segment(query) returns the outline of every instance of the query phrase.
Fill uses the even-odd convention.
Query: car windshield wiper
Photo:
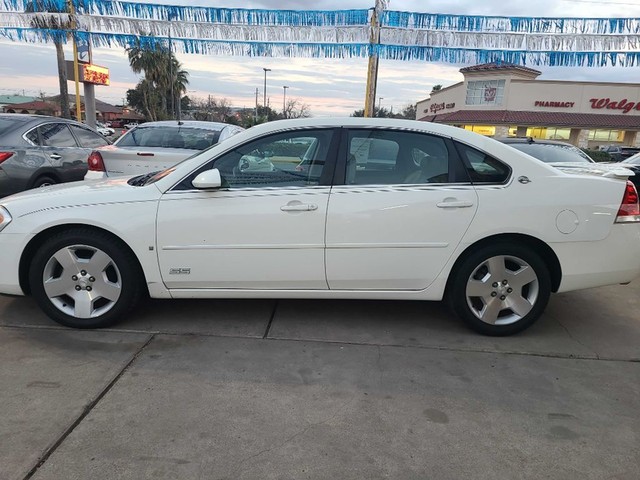
[[[148,180],[158,173],[160,172],[158,171],[154,171],[146,174],[137,176],[132,178],[127,182],[129,185],[136,186],[144,186]]]

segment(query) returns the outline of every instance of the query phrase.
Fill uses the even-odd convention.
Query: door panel
[[[418,290],[426,288],[434,281],[457,246],[471,222],[477,207],[477,196],[473,187],[437,188],[420,187],[408,188],[400,186],[362,188],[342,185],[333,189],[329,205],[327,225],[327,276],[330,289]],[[465,206],[446,208],[437,206],[446,202],[460,202]]]
[[[344,185],[333,187],[327,213],[326,254],[327,279],[330,289],[367,290],[419,290],[428,287],[436,278],[459,243],[474,217],[478,203],[477,194],[465,175],[452,143],[446,139],[422,133],[386,129],[354,130],[344,136]]]
[[[293,188],[288,191],[284,189],[261,191],[223,191],[207,193],[183,192],[168,194],[161,200],[158,215],[158,254],[163,278],[168,288],[239,288],[262,289],[327,289],[324,267],[324,231],[329,191],[329,187]],[[310,209],[289,211],[281,207],[307,205]]]
[[[79,147],[69,128],[65,123],[48,123],[38,127],[42,141],[42,150],[46,161],[54,170],[57,177],[63,182],[82,180],[87,170],[87,159],[92,149]]]
[[[160,200],[158,216],[158,254],[163,277],[167,288],[327,289],[324,258],[326,213],[338,139],[333,129],[298,129],[267,136],[247,143],[214,159],[183,180]],[[201,191],[193,188],[193,180],[198,174],[212,168],[218,169],[224,187],[217,191]]]

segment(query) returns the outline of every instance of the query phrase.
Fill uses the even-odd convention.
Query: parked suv
[[[604,151],[610,154],[612,160],[617,162],[622,161],[640,152],[640,147],[618,146],[608,146],[604,148]]]

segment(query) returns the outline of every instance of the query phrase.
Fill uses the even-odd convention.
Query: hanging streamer
[[[277,10],[203,7],[195,6],[177,6],[129,2],[93,0],[83,0],[82,5],[78,7],[80,13],[111,16],[128,17],[151,20],[164,20],[244,25],[303,26],[336,26],[357,25],[366,26],[368,21],[368,9],[359,9],[330,11],[314,10]]]
[[[383,59],[408,61],[413,60],[462,64],[485,63],[497,61],[525,65],[576,66],[596,67],[610,65],[617,65],[629,67],[640,66],[640,52],[575,52],[477,49],[442,47],[387,45],[315,43],[239,42],[171,37],[171,44],[176,50],[186,53],[259,57],[351,58],[365,58],[371,53],[376,53]],[[54,39],[63,43],[67,41],[67,34],[72,35],[81,40],[89,40],[97,47],[114,47],[127,48],[138,43],[144,48],[169,47],[169,38],[118,34],[108,34],[25,28],[6,28],[0,28],[0,35],[13,40],[35,43]]]
[[[556,18],[534,17],[502,17],[458,15],[386,11],[381,18],[381,26],[404,28],[477,32],[507,32],[563,34],[640,34],[640,18]]]
[[[377,54],[384,59],[438,61],[453,63],[480,63],[498,61],[520,64],[573,66],[578,65],[596,66],[611,65],[635,66],[640,52],[640,18],[601,19],[475,16],[385,11],[381,15],[380,45],[369,44],[371,10],[304,11],[224,8],[146,4],[135,2],[96,0],[74,0],[76,31],[69,30],[71,17],[65,13],[43,13],[42,9],[63,11],[67,8],[64,0],[0,0],[0,35],[18,41],[65,42],[70,35],[79,38],[90,37],[96,46],[128,47],[138,39],[146,45],[166,44],[170,35],[177,50],[189,53],[202,53],[219,55],[347,58]],[[38,10],[39,14],[24,12]]]

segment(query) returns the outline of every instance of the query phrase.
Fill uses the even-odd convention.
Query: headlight
[[[4,207],[0,206],[0,231],[2,231],[12,220],[12,218],[9,212]]]

